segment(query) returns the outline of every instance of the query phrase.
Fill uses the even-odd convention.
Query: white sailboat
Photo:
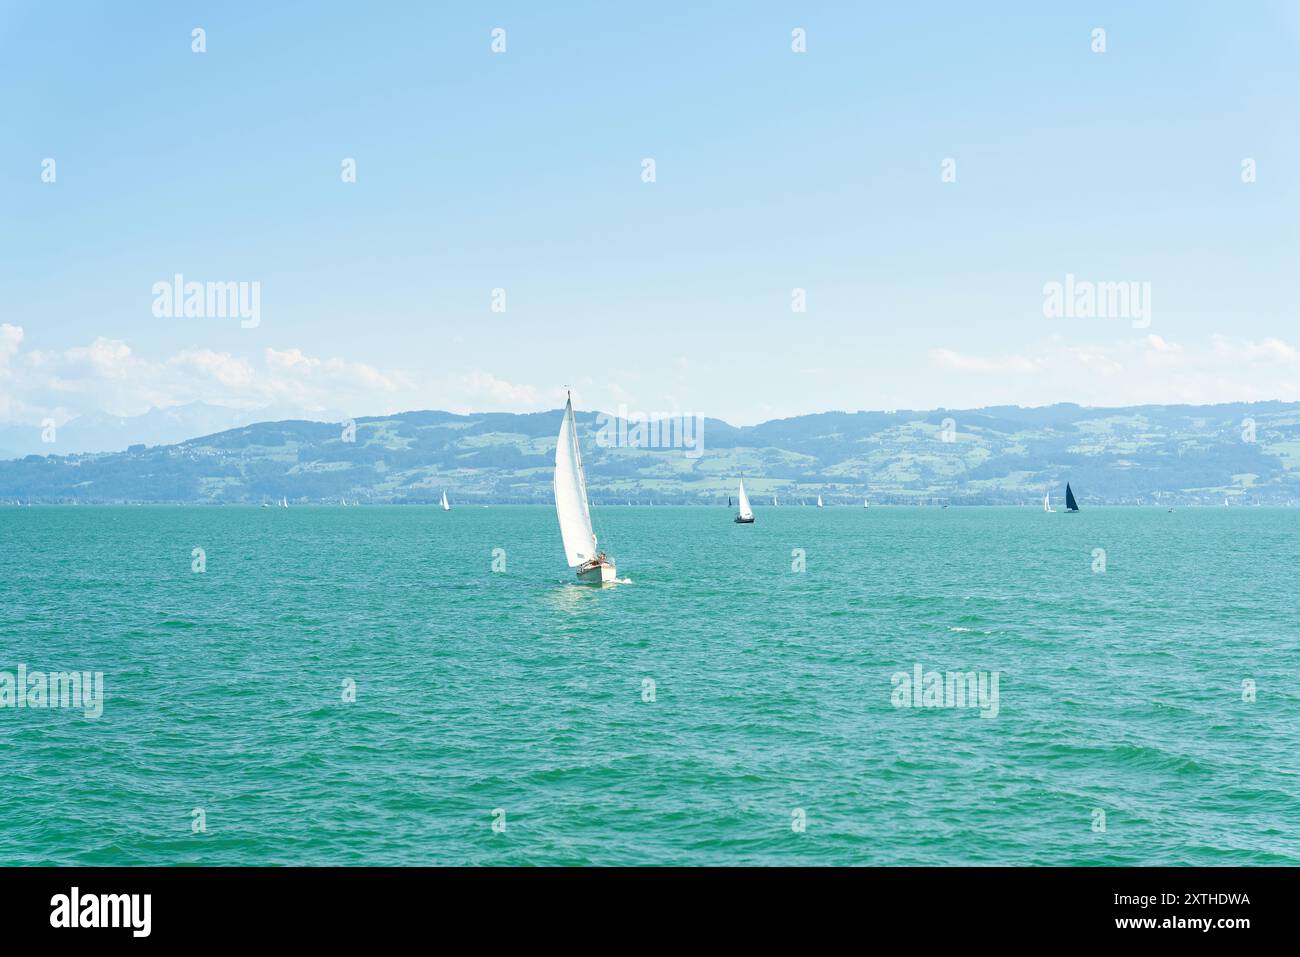
[[[1045,493],[1043,504],[1043,510],[1050,513],[1055,511],[1050,505],[1050,493]]]
[[[442,492],[441,507],[443,511],[449,511],[451,510],[445,490]]]
[[[778,507],[778,504],[777,497],[773,495],[772,502],[773,507]]]
[[[287,496],[282,497],[281,508],[288,508]]]
[[[816,506],[817,508],[823,508],[824,506],[822,498],[819,494],[818,496]]]
[[[568,565],[576,569],[578,580],[585,583],[601,584],[617,580],[615,562],[597,549],[597,539],[592,526],[585,478],[570,395],[566,403],[557,443],[554,479],[554,491],[557,514]]]
[[[735,523],[742,524],[750,524],[754,523],[754,516],[743,485],[743,479],[739,481],[738,502],[738,512],[734,520]]]
[[[869,509],[870,507],[869,501],[865,500],[864,501],[864,506],[863,504],[864,509]]]

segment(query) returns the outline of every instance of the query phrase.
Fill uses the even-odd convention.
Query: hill
[[[1084,504],[1221,503],[1226,496],[1241,502],[1282,505],[1300,497],[1300,404],[1266,402],[1203,406],[1145,406],[1096,410],[1067,404],[1038,408],[998,407],[970,410],[830,412],[738,427],[711,418],[703,421],[703,453],[695,457],[678,448],[631,448],[600,441],[596,413],[577,414],[593,503],[722,504],[742,473],[756,505],[775,495],[789,504],[823,495],[829,504],[891,503],[1016,504],[1035,502],[1049,489],[1058,503],[1068,478]],[[445,488],[459,504],[551,502],[553,453],[561,412],[531,414],[416,412],[358,419],[353,442],[340,425],[296,420],[258,423],[168,445],[132,447],[125,452],[29,457],[0,464],[0,499],[24,501],[254,503],[286,497],[292,502],[434,502]]]

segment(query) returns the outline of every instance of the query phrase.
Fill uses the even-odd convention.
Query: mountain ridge
[[[593,503],[717,504],[725,501],[742,473],[756,506],[780,499],[884,504],[1031,504],[1046,491],[1059,499],[1068,478],[1083,504],[1222,504],[1223,499],[1285,505],[1300,497],[1300,403],[1269,401],[1202,406],[1185,404],[1091,408],[1068,403],[1037,407],[999,406],[960,410],[829,411],[741,426],[703,418],[702,449],[628,447],[611,441],[612,415],[576,412]],[[165,445],[132,447],[123,452],[36,456],[0,463],[0,501],[259,503],[263,501],[433,503],[446,488],[454,503],[538,503],[551,501],[551,471],[561,409],[527,413],[467,413],[425,410],[356,418],[354,442],[343,424],[296,419],[253,423]]]

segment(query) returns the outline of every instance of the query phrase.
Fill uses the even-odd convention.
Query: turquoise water
[[[599,508],[597,524],[628,583],[602,589],[570,584],[552,511],[541,507],[435,508],[13,507],[0,510],[0,671],[103,671],[106,699],[98,720],[68,709],[1,709],[0,863],[167,864],[1275,864],[1300,862],[1300,704],[1296,574],[1300,511],[1267,509],[1105,510],[1049,515],[1033,509],[760,508],[755,526],[734,526],[726,509]],[[999,672],[999,709],[894,707],[893,674],[927,670]],[[206,572],[191,571],[195,546],[206,550]],[[795,548],[806,550],[806,571],[791,571]],[[1093,572],[1095,548],[1106,549],[1106,572]],[[1245,679],[1256,682],[1257,701],[1242,701]],[[345,678],[356,682],[356,702],[343,702]],[[504,549],[505,572],[491,571],[496,548]]]

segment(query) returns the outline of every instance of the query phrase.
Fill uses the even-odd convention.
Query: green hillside
[[[772,421],[741,429],[710,418],[703,425],[703,454],[690,456],[681,449],[607,447],[596,440],[596,413],[578,413],[592,501],[600,503],[723,504],[742,474],[757,505],[775,495],[790,505],[822,495],[829,504],[893,503],[1016,504],[1035,502],[1049,489],[1058,501],[1068,478],[1084,504],[1221,503],[1225,497],[1244,503],[1281,504],[1300,498],[1300,405],[1270,402],[1211,406],[1148,406],[1098,410],[1066,405],[1039,408],[999,407],[965,410],[829,413]],[[415,412],[357,420],[355,441],[346,441],[342,426],[302,421],[260,423],[175,444],[110,453],[37,457],[0,463],[0,499],[29,501],[258,503],[287,497],[291,502],[433,502],[445,488],[455,503],[549,503],[554,446],[561,413],[536,414]],[[1246,433],[1246,419],[1254,421],[1254,442]]]

